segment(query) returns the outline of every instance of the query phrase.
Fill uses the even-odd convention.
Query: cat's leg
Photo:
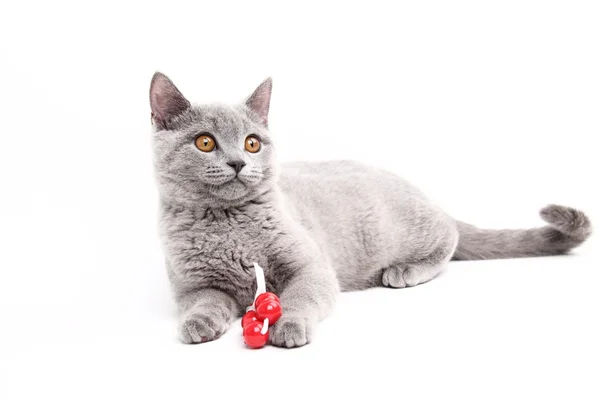
[[[450,229],[436,244],[428,255],[423,258],[416,260],[407,260],[407,262],[397,264],[385,269],[382,275],[382,284],[387,287],[398,288],[411,287],[428,281],[432,279],[440,273],[450,260],[455,250],[458,239],[458,232],[454,229]]]
[[[204,289],[193,292],[183,295],[178,298],[178,303],[180,314],[179,335],[182,342],[190,344],[201,343],[217,339],[228,329],[232,320],[240,314],[241,308],[235,299],[229,295],[217,289]]]
[[[280,297],[283,313],[281,317],[272,329],[270,335],[272,344],[276,346],[290,348],[302,346],[310,342],[318,322],[324,318],[331,312],[339,290],[339,286],[333,268],[321,260],[303,260],[285,264],[280,264],[278,274],[286,279],[280,292]],[[302,266],[301,261],[307,261]]]

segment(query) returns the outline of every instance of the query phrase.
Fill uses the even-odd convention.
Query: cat
[[[157,72],[151,80],[150,96],[155,174],[160,200],[160,228],[168,274],[179,310],[179,337],[185,343],[199,343],[218,339],[254,299],[256,284],[252,266],[255,261],[264,268],[268,290],[280,296],[284,316],[270,329],[270,340],[273,345],[288,348],[303,346],[312,340],[318,322],[331,312],[339,292],[382,286],[397,288],[411,287],[431,280],[452,260],[468,260],[557,255],[566,253],[586,240],[591,233],[591,223],[584,213],[569,207],[550,205],[541,210],[541,216],[549,225],[527,230],[486,230],[455,220],[429,201],[418,189],[391,173],[349,161],[277,164],[273,142],[267,127],[272,85],[271,79],[264,80],[244,103],[233,105],[192,105],[165,74]]]

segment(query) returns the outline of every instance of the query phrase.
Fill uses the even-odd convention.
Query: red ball
[[[253,310],[249,310],[251,311],[246,312],[241,321],[242,327],[245,327],[249,323],[255,321],[259,320],[258,319],[256,312]]]
[[[256,314],[259,320],[263,321],[266,317],[269,319],[269,325],[275,324],[282,314],[281,306],[279,302],[271,299],[263,301],[258,304],[256,308]]]
[[[259,321],[251,321],[244,327],[243,334],[244,340],[247,345],[252,348],[260,348],[264,346],[268,342],[269,334],[268,329],[264,335],[261,332],[263,327],[263,323]]]
[[[258,308],[258,305],[267,300],[272,300],[278,302],[276,303],[280,303],[279,299],[274,293],[270,292],[267,292],[260,294],[256,299],[254,303],[255,304],[255,308]]]

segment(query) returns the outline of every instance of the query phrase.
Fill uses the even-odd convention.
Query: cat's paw
[[[382,284],[387,287],[398,288],[412,287],[429,281],[439,274],[448,261],[445,260],[437,263],[426,263],[414,265],[399,265],[390,267],[384,270],[382,276]]]
[[[420,271],[416,268],[410,267],[393,266],[388,268],[383,271],[382,280],[383,286],[395,288],[399,288],[410,287],[418,285],[421,281]]]
[[[179,328],[179,335],[182,342],[188,344],[202,343],[214,340],[218,338],[229,328],[229,324],[224,318],[206,313],[200,312],[192,313],[182,318]]]
[[[271,344],[276,346],[289,348],[300,347],[307,344],[311,341],[313,328],[311,324],[307,319],[300,316],[284,316],[279,319],[270,332]]]

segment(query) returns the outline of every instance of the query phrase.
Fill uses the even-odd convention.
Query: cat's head
[[[276,173],[274,149],[268,130],[268,115],[272,84],[270,79],[265,80],[244,103],[233,105],[192,105],[165,75],[157,72],[152,79],[150,90],[150,102],[154,129],[153,144],[157,182],[162,196],[173,200],[191,202],[208,201],[216,205],[242,203],[262,193],[272,182]]]

